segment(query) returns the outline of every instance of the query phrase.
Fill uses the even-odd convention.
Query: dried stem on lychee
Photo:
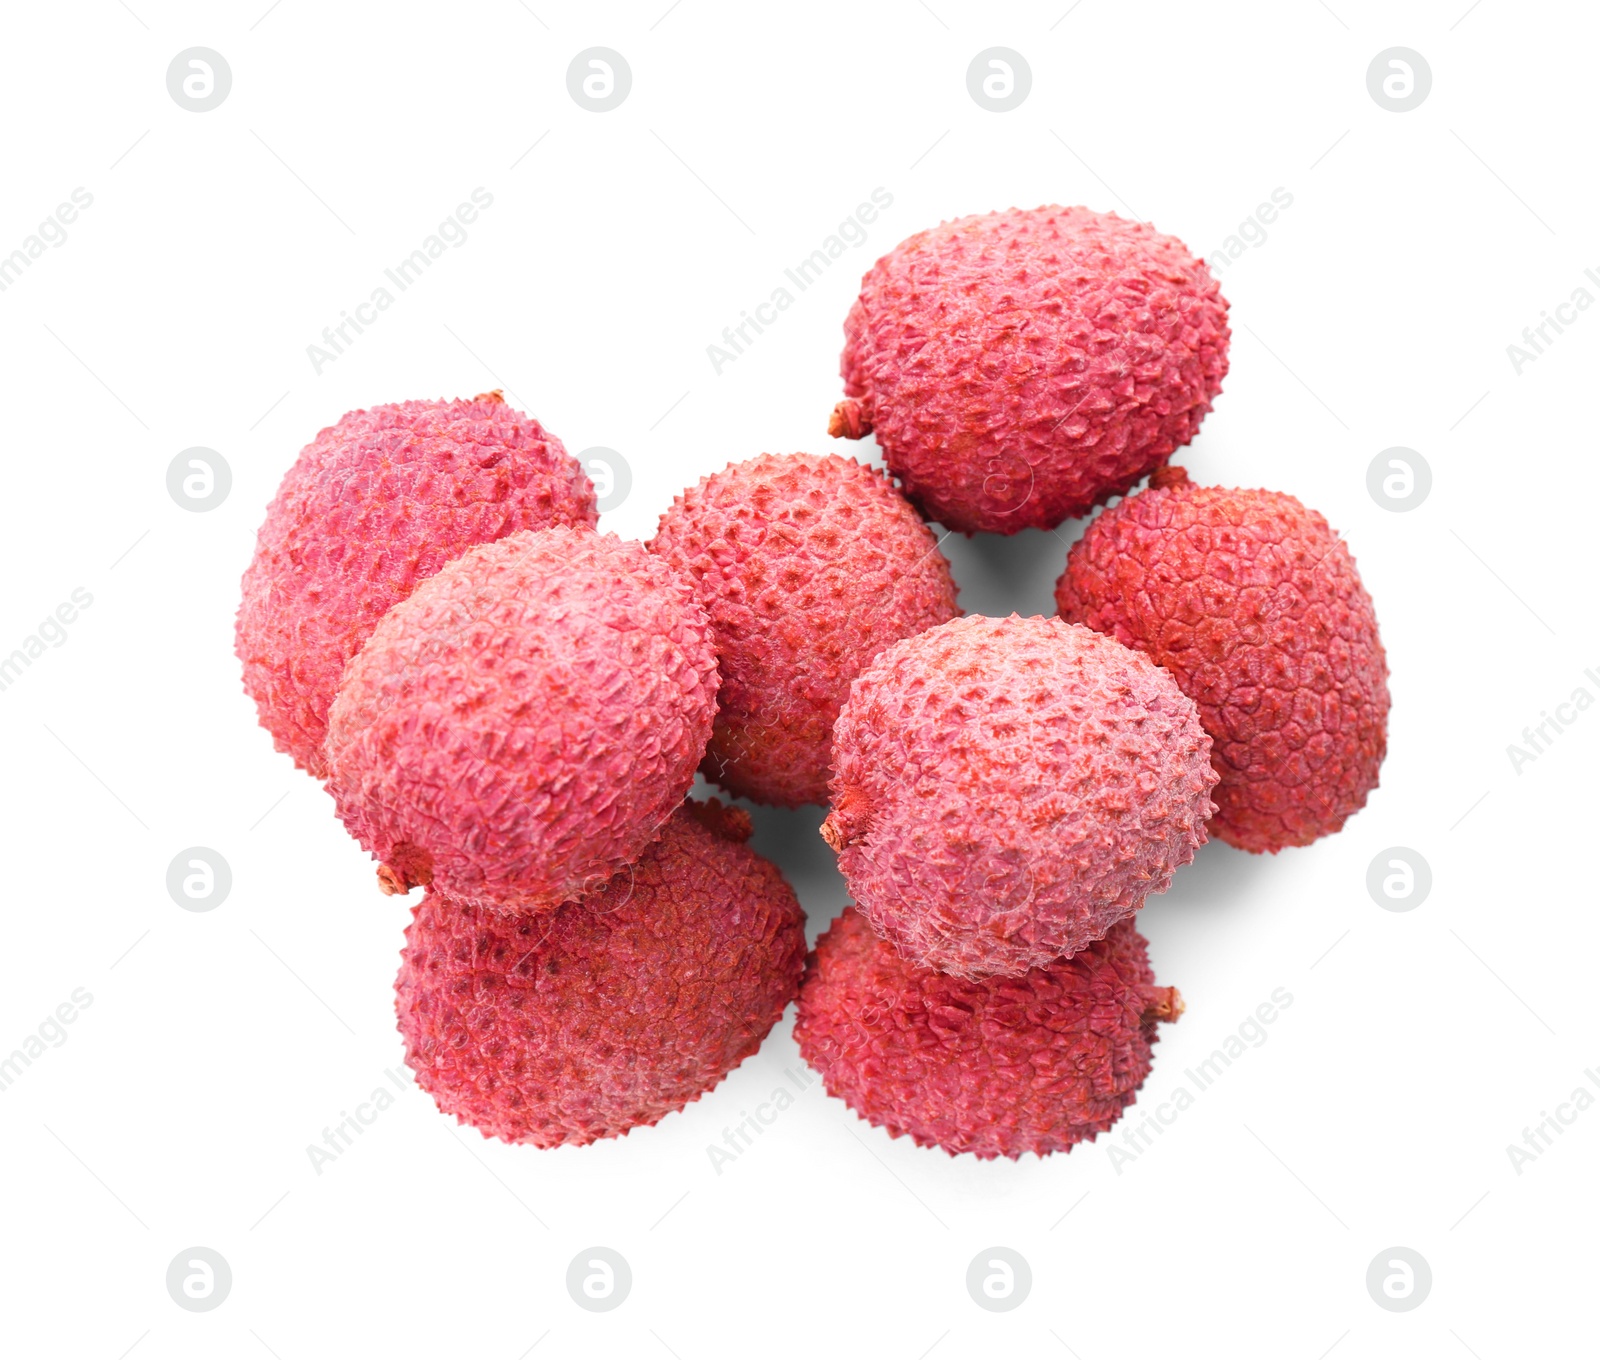
[[[1144,1007],[1142,1013],[1143,1021],[1170,1022],[1174,1021],[1187,1009],[1178,988],[1149,985],[1143,988]]]
[[[836,853],[842,852],[846,847],[864,840],[870,829],[871,819],[867,795],[857,788],[847,787],[839,796],[820,829],[821,836]]]
[[[859,439],[872,432],[873,421],[861,402],[854,398],[847,398],[837,403],[830,416],[828,432],[831,437],[840,438]]]

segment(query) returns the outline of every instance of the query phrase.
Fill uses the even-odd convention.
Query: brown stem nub
[[[865,839],[871,828],[871,818],[866,794],[854,787],[848,787],[839,796],[820,829],[820,834],[836,854]]]
[[[828,432],[831,437],[840,438],[859,439],[872,432],[873,422],[860,401],[854,398],[847,398],[836,405],[830,416]]]
[[[393,845],[387,861],[381,864],[377,872],[378,884],[384,895],[405,895],[418,886],[430,887],[433,880],[431,855],[408,841]]]
[[[1149,484],[1152,489],[1162,489],[1189,485],[1188,474],[1183,466],[1164,464],[1151,473]]]
[[[1160,987],[1151,985],[1144,988],[1144,1007],[1141,1018],[1146,1021],[1169,1022],[1176,1020],[1185,1010],[1185,1004],[1178,989],[1173,987]]]
[[[476,402],[484,402],[496,404],[504,404],[504,397],[502,389],[494,389],[488,392],[478,394],[472,399]]]

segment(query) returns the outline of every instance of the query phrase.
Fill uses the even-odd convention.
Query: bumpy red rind
[[[1148,658],[1090,630],[1050,618],[959,618],[888,648],[857,678],[834,730],[833,806],[823,828],[858,906],[909,961],[964,976],[1018,974],[1084,947],[1168,885],[1174,871],[1192,859],[1212,810],[1210,744],[1191,700]]]
[[[737,842],[750,829],[742,814],[691,803],[674,815],[644,856],[598,892],[545,913],[495,913],[429,894],[414,912],[396,985],[398,1018],[408,1064],[442,1110],[490,1137],[547,1148],[616,1136],[656,1121],[702,1096],[756,1049],[797,991],[805,954],[804,914],[776,868]]]
[[[909,964],[872,930],[860,913],[848,909],[819,940],[806,968],[794,1033],[803,1058],[823,1077],[825,1087],[872,1124],[922,1145],[987,1159],[1064,1151],[1111,1128],[1149,1073],[1157,1023],[1180,1015],[1183,1003],[1174,988],[1155,986],[1145,943],[1130,920],[1119,923],[1083,951],[1013,978],[963,979]]]
[[[847,319],[841,371],[849,398],[834,409],[829,433],[850,438],[873,432],[892,472],[929,517],[954,530],[1012,533],[1031,527],[1052,527],[1131,487],[1194,435],[1221,387],[1228,365],[1228,307],[1209,271],[1181,242],[1146,225],[1079,207],[1046,207],[964,217],[908,238],[873,266]]]
[[[497,390],[468,400],[403,402],[350,412],[303,449],[268,508],[251,563],[244,574],[235,643],[247,690],[276,746],[319,779],[327,774],[323,750],[328,710],[344,669],[386,611],[465,549],[519,530],[596,523],[594,488],[575,459],[537,421],[506,405]]]
[[[1213,744],[1212,761],[1220,774],[1211,831],[1232,846],[1257,853],[1304,845],[1339,830],[1378,784],[1390,704],[1385,656],[1372,603],[1346,546],[1319,515],[1285,493],[1192,485],[1181,468],[1169,468],[1153,479],[1151,487],[1099,515],[1072,549],[1055,594],[1060,612],[1152,657],[1194,701]]]
[[[789,807],[826,801],[832,729],[852,680],[885,646],[956,616],[956,587],[933,535],[885,475],[861,463],[831,455],[763,455],[731,465],[681,494],[662,518],[650,550],[695,581],[714,628],[722,680],[715,725],[702,771],[726,790],[759,802]]]
[[[521,533],[469,550],[387,613],[348,668],[329,717],[329,789],[348,830],[382,862],[389,891],[429,883],[456,900],[509,908],[552,906],[597,887],[638,857],[688,791],[711,729],[718,680],[710,624],[689,583],[639,545],[585,529],[559,528]]]

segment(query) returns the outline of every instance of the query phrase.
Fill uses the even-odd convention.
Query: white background
[[[1506,747],[1596,671],[1593,385],[1600,316],[1589,312],[1518,376],[1505,348],[1600,266],[1591,87],[1600,26],[1581,6],[1481,2],[1186,4],[806,3],[335,5],[110,1],[8,7],[0,63],[5,178],[0,253],[16,248],[79,185],[94,203],[0,298],[6,461],[0,654],[81,586],[94,603],[0,698],[9,929],[0,956],[0,1055],[82,987],[94,1001],[0,1098],[5,1175],[0,1329],[7,1354],[81,1357],[570,1356],[1326,1356],[1514,1357],[1591,1348],[1598,1112],[1587,1110],[1519,1174],[1506,1151],[1597,1068],[1594,766],[1600,712],[1592,708],[1518,774]],[[1125,1126],[1150,1113],[1279,986],[1294,1000],[1254,1046],[1129,1164],[1112,1164],[1124,1129],[1047,1160],[988,1165],[887,1139],[813,1086],[721,1175],[706,1148],[800,1066],[786,1018],[756,1057],[688,1111],[618,1141],[550,1153],[483,1142],[411,1088],[319,1176],[305,1149],[402,1065],[390,994],[407,907],[376,892],[371,863],[256,724],[231,652],[236,590],[266,503],[300,446],[350,407],[503,388],[569,445],[622,450],[635,486],[604,527],[645,537],[676,490],[728,461],[766,450],[872,450],[827,439],[843,319],[861,272],[900,238],[952,215],[1054,201],[1144,216],[1208,256],[1280,185],[1294,203],[1220,279],[1233,308],[1232,372],[1186,462],[1198,480],[1292,491],[1347,536],[1378,607],[1395,701],[1382,787],[1339,836],[1267,859],[1211,844],[1140,917],[1160,977],[1188,999]],[[948,545],[970,612],[1045,611],[1075,527]],[[705,349],[880,185],[895,201],[857,247],[719,377]],[[468,236],[319,376],[305,350],[479,185],[494,197]],[[814,936],[846,900],[809,812],[764,820],[760,838],[805,896]],[[626,1256],[635,1284],[616,1312],[582,1312],[565,1291],[567,1262],[596,1243]],[[215,1312],[180,1311],[163,1286],[169,1260],[196,1244],[222,1253],[235,1282]],[[1367,495],[1367,464],[1392,444],[1421,451],[1435,482],[1419,510],[1390,514]],[[998,1244],[1028,1259],[1033,1293],[1012,1313],[980,1311],[963,1284],[969,1261]],[[1424,53],[1434,87],[1415,112],[1385,112],[1366,92],[1368,61],[1395,44]],[[615,113],[586,112],[566,92],[567,63],[595,44],[626,56],[634,88]],[[1000,44],[1026,56],[1034,88],[1014,113],[983,111],[965,89],[972,56]],[[234,887],[211,913],[179,911],[164,887],[168,862],[196,844],[226,857]],[[179,109],[164,84],[174,54],[200,44],[227,57],[234,87],[213,113]],[[1417,911],[1380,911],[1364,886],[1369,862],[1396,844],[1427,858],[1434,888]],[[1398,1244],[1430,1262],[1432,1295],[1412,1313],[1382,1311],[1365,1289],[1368,1262]],[[167,495],[167,464],[195,444],[221,452],[234,481],[219,509],[191,514]]]

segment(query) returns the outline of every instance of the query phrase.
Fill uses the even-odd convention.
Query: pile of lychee
[[[426,889],[407,932],[396,992],[407,1062],[441,1109],[489,1136],[547,1147],[624,1134],[693,1102],[754,1051],[796,999],[795,1040],[830,1092],[891,1134],[986,1158],[1063,1150],[1112,1126],[1147,1077],[1156,1027],[1183,1010],[1176,990],[1156,985],[1133,915],[1213,834],[1248,852],[1275,852],[1337,831],[1378,783],[1390,699],[1373,607],[1343,541],[1292,495],[1195,485],[1167,459],[1194,436],[1227,371],[1227,305],[1203,262],[1147,225],[1071,207],[959,218],[906,240],[873,266],[849,315],[833,436],[874,434],[888,472],[830,453],[759,454],[707,477],[675,499],[647,544],[598,532],[591,482],[557,438],[500,398],[407,402],[350,413],[304,448],[271,505],[244,583],[236,640],[248,691],[277,747],[326,784],[347,829],[374,856],[385,893]],[[1072,546],[1056,591],[1059,617],[965,617],[935,530],[1002,533],[1056,525],[1116,498]],[[777,868],[747,848],[751,817],[740,805],[687,797],[697,772],[735,798],[770,806],[829,805],[822,828],[854,899],[807,955],[802,909]]]

